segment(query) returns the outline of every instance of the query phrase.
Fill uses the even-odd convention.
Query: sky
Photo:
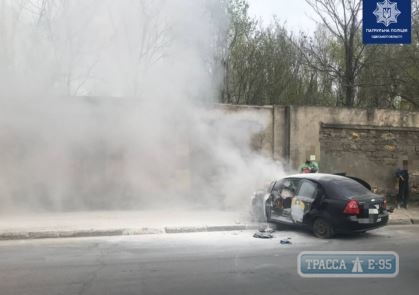
[[[313,14],[311,9],[304,0],[296,0],[292,1],[286,0],[248,0],[249,6],[249,14],[258,18],[261,18],[265,25],[269,24],[273,18],[273,14],[277,16],[281,23],[284,23],[287,28],[295,32],[299,32],[300,30],[308,32],[314,30],[314,21],[311,19]]]

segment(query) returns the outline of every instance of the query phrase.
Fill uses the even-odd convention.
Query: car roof
[[[291,178],[307,179],[310,180],[317,182],[321,184],[325,184],[331,181],[337,181],[341,180],[345,181],[352,180],[351,178],[339,175],[323,173],[305,173],[303,174],[297,174],[291,175],[284,177],[284,179]]]
[[[344,176],[334,174],[318,173],[308,173],[304,174],[300,174],[290,175],[281,179],[305,179],[316,182],[325,189],[327,195],[335,195],[338,190],[342,198],[350,197],[354,192],[354,187],[357,194],[371,194],[371,190],[368,183],[362,180]]]

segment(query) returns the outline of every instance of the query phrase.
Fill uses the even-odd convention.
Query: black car
[[[336,233],[344,233],[363,232],[383,226],[387,224],[389,216],[385,197],[372,193],[369,184],[359,179],[331,174],[313,173],[315,174],[299,174],[283,178],[272,182],[266,191],[260,191],[255,193],[252,198],[252,209],[254,216],[261,220],[274,223],[305,226],[311,228],[314,234],[320,238],[330,238]]]

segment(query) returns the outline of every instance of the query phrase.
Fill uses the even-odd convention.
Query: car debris
[[[257,231],[259,232],[256,232],[253,236],[254,238],[269,239],[273,238],[273,235],[271,233],[263,232]]]
[[[292,244],[292,241],[291,243],[290,238],[286,238],[288,239],[284,239],[280,240],[280,244]]]

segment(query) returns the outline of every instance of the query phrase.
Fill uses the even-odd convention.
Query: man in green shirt
[[[319,166],[317,162],[315,160],[315,155],[310,155],[310,158],[306,160],[306,162],[299,167],[299,172],[302,173],[317,173],[319,170]]]

